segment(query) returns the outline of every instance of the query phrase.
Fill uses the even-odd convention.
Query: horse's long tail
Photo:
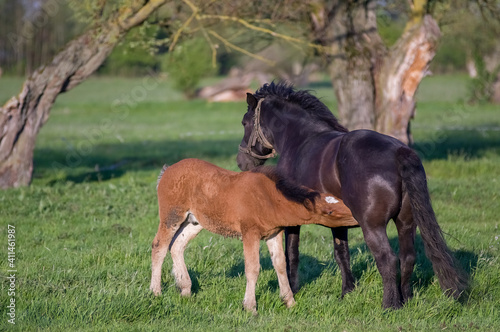
[[[419,228],[423,241],[426,254],[432,263],[434,272],[437,276],[441,287],[448,295],[458,298],[463,291],[467,288],[467,279],[464,272],[456,266],[456,262],[449,250],[444,239],[442,232],[438,224],[432,207],[428,190],[425,171],[419,158],[415,152],[407,147],[402,147],[397,150],[397,158],[399,166],[399,172],[402,178],[403,191],[407,192],[409,196],[414,220]]]

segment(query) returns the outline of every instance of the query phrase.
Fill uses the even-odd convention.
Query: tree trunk
[[[329,9],[324,6],[317,6],[312,12],[313,31],[317,40],[326,47],[328,68],[335,94],[337,99],[340,121],[350,129],[373,129],[375,120],[375,106],[374,83],[372,70],[378,58],[385,53],[386,48],[377,32],[376,17],[376,3],[372,1],[363,4],[350,1],[337,0]]]
[[[375,93],[376,97],[375,118],[375,130],[392,136],[409,145],[413,142],[410,130],[410,121],[414,115],[416,102],[415,93],[421,81],[428,71],[429,64],[435,54],[440,36],[440,30],[436,22],[430,15],[426,15],[424,19],[404,33],[384,58],[381,66],[375,69]]]
[[[362,2],[342,1],[338,0],[328,9],[324,6],[318,6],[312,10],[313,32],[317,40],[327,48],[328,69],[337,99],[340,121],[351,130],[360,129],[372,129],[397,138],[407,144],[411,142],[409,122],[414,113],[415,105],[415,91],[428,69],[428,65],[434,56],[440,33],[436,22],[428,15],[420,17],[426,1],[421,1],[413,8],[413,15],[407,26],[407,30],[393,47],[389,50],[380,38],[377,30],[375,1]]]
[[[19,95],[11,98],[0,110],[0,188],[18,187],[27,185],[31,182],[33,167],[33,154],[36,137],[40,129],[48,119],[50,110],[58,95],[71,89],[83,81],[100,66],[123,36],[132,28],[141,23],[153,12],[167,0],[134,1],[132,5],[122,9],[119,14],[114,15],[107,23],[88,31],[78,38],[68,43],[64,49],[54,57],[51,63],[36,70],[25,82]]]
[[[495,79],[492,86],[492,94],[490,102],[494,103],[495,104],[500,104],[500,71],[498,71]]]

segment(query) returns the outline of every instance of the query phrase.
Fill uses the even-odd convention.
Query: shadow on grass
[[[434,277],[433,267],[430,261],[426,256],[424,252],[424,246],[420,235],[417,235],[415,241],[417,255],[414,270],[411,281],[413,288],[421,288],[425,289],[431,285]],[[321,276],[324,270],[331,269],[331,263],[334,267],[334,273],[341,273],[332,255],[331,261],[323,262],[309,255],[305,255],[301,254],[299,272],[300,287],[312,283]],[[350,254],[352,259],[355,263],[351,266],[354,278],[358,284],[364,273],[368,270],[369,266],[376,265],[371,254],[368,260],[362,260],[356,259],[357,255],[369,252],[369,250],[365,243],[350,248]],[[460,268],[469,276],[475,270],[478,261],[478,257],[475,253],[463,250],[451,252],[456,259]],[[241,261],[233,266],[226,274],[227,277],[232,278],[238,277],[244,275],[244,261],[242,258]],[[272,270],[273,268],[270,257],[260,255],[261,270]],[[399,241],[397,237],[389,239],[391,246],[397,255],[399,248]],[[276,278],[273,278],[268,284],[269,289],[274,291],[278,290],[279,286]],[[339,299],[341,294],[339,292]]]
[[[310,283],[317,279],[325,269],[329,267],[327,263],[319,260],[309,255],[304,255],[300,254],[300,266],[307,266],[307,272],[299,268],[299,278],[302,285]],[[235,278],[244,275],[245,268],[243,258],[238,263],[232,266],[231,269],[226,272],[226,277],[231,278]],[[260,255],[261,270],[274,270],[271,259],[269,255],[264,256]],[[275,272],[273,278],[268,283],[268,287],[271,291],[275,291],[279,289],[278,281]]]
[[[464,130],[440,130],[427,139],[416,141],[412,147],[417,151],[422,160],[446,159],[451,155],[457,155],[472,158],[480,157],[485,150],[495,150],[500,155],[500,132],[496,131]],[[487,126],[480,127],[487,129]]]
[[[122,176],[128,171],[160,169],[164,163],[171,164],[186,158],[196,158],[208,160],[229,158],[236,155],[239,139],[229,140],[190,140],[150,141],[123,143],[115,143],[94,145],[90,142],[83,141],[75,147],[64,149],[39,148],[35,150],[34,160],[35,164],[34,178],[58,178],[49,183],[53,184],[62,181],[69,181],[77,183],[104,181]],[[500,132],[496,131],[460,130],[441,130],[429,139],[417,141],[413,147],[419,154],[423,160],[445,159],[452,155],[457,155],[472,158],[481,156],[486,150],[493,150],[500,154]]]
[[[61,172],[64,176],[50,182],[52,184],[62,181],[71,181],[77,183],[85,182],[104,181],[123,176],[127,171],[148,170],[156,169],[160,170],[163,164],[172,164],[186,158],[196,158],[208,160],[215,159],[226,159],[237,154],[239,140],[216,140],[202,141],[174,140],[176,141],[144,142],[139,142],[97,145],[88,147],[81,151],[77,149],[70,150],[41,148],[35,150],[34,160],[35,164],[35,178],[54,176]]]

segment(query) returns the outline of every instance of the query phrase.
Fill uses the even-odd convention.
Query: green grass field
[[[37,141],[33,184],[28,188],[0,191],[0,221],[2,256],[0,260],[0,330],[102,331],[162,331],[167,330],[236,331],[372,331],[500,330],[500,199],[500,107],[489,105],[468,105],[462,101],[467,94],[464,76],[436,76],[425,79],[419,91],[416,119],[412,123],[416,149],[423,159],[435,210],[450,247],[471,277],[471,292],[462,304],[443,296],[417,236],[418,257],[413,280],[415,297],[401,311],[382,310],[382,283],[373,259],[364,242],[360,229],[351,230],[349,236],[353,271],[357,281],[357,289],[340,301],[341,277],[333,258],[333,245],[330,230],[320,226],[305,226],[302,231],[300,276],[302,288],[296,296],[297,306],[287,310],[280,301],[277,279],[265,244],[261,244],[261,272],[257,287],[258,317],[243,311],[241,304],[245,289],[242,245],[237,239],[226,239],[204,231],[191,243],[186,252],[186,263],[193,281],[193,297],[181,298],[174,285],[169,255],[163,266],[163,296],[155,297],[149,292],[151,243],[158,225],[155,180],[163,163],[173,163],[188,156],[204,159],[236,171],[235,156],[243,131],[240,123],[246,103],[209,103],[202,101],[185,101],[164,81],[147,79],[93,78],[58,99],[48,122],[42,129]],[[15,296],[9,294],[8,226],[15,226]],[[21,79],[4,78],[0,79],[0,100],[1,104],[20,89]],[[335,113],[336,106],[331,87],[323,83],[310,86]],[[15,300],[15,325],[8,323],[9,301]],[[398,246],[395,228],[391,222],[388,231],[394,249]]]

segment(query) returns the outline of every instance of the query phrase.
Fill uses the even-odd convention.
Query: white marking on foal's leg
[[[335,198],[336,197],[331,196],[327,196],[326,198],[325,196],[325,201],[330,204],[335,204],[339,202],[340,201]]]
[[[161,221],[159,226],[158,231],[153,241],[152,248],[152,275],[151,279],[150,290],[156,295],[161,294],[161,275],[162,265],[165,257],[168,251],[173,238],[175,237],[175,234],[179,227],[176,223],[170,228],[166,227],[165,223]],[[184,220],[188,215],[184,215]],[[179,218],[179,220],[183,220],[183,219]]]
[[[289,282],[286,271],[286,262],[284,252],[283,253],[282,236],[283,232],[282,231],[272,237],[267,239],[266,243],[268,247],[273,265],[277,274],[280,290],[280,296],[283,301],[288,308],[294,305],[295,303],[292,290],[291,290]]]
[[[180,290],[182,296],[190,296],[192,284],[184,259],[184,252],[188,242],[196,236],[203,228],[198,222],[192,224],[189,216],[187,220],[181,227],[174,238],[171,245],[171,254],[173,262],[173,267],[172,272],[174,276],[177,286]]]
[[[150,286],[150,290],[156,295],[161,294],[161,276],[162,264],[165,257],[168,251],[168,244],[161,247],[152,250],[152,274]]]

